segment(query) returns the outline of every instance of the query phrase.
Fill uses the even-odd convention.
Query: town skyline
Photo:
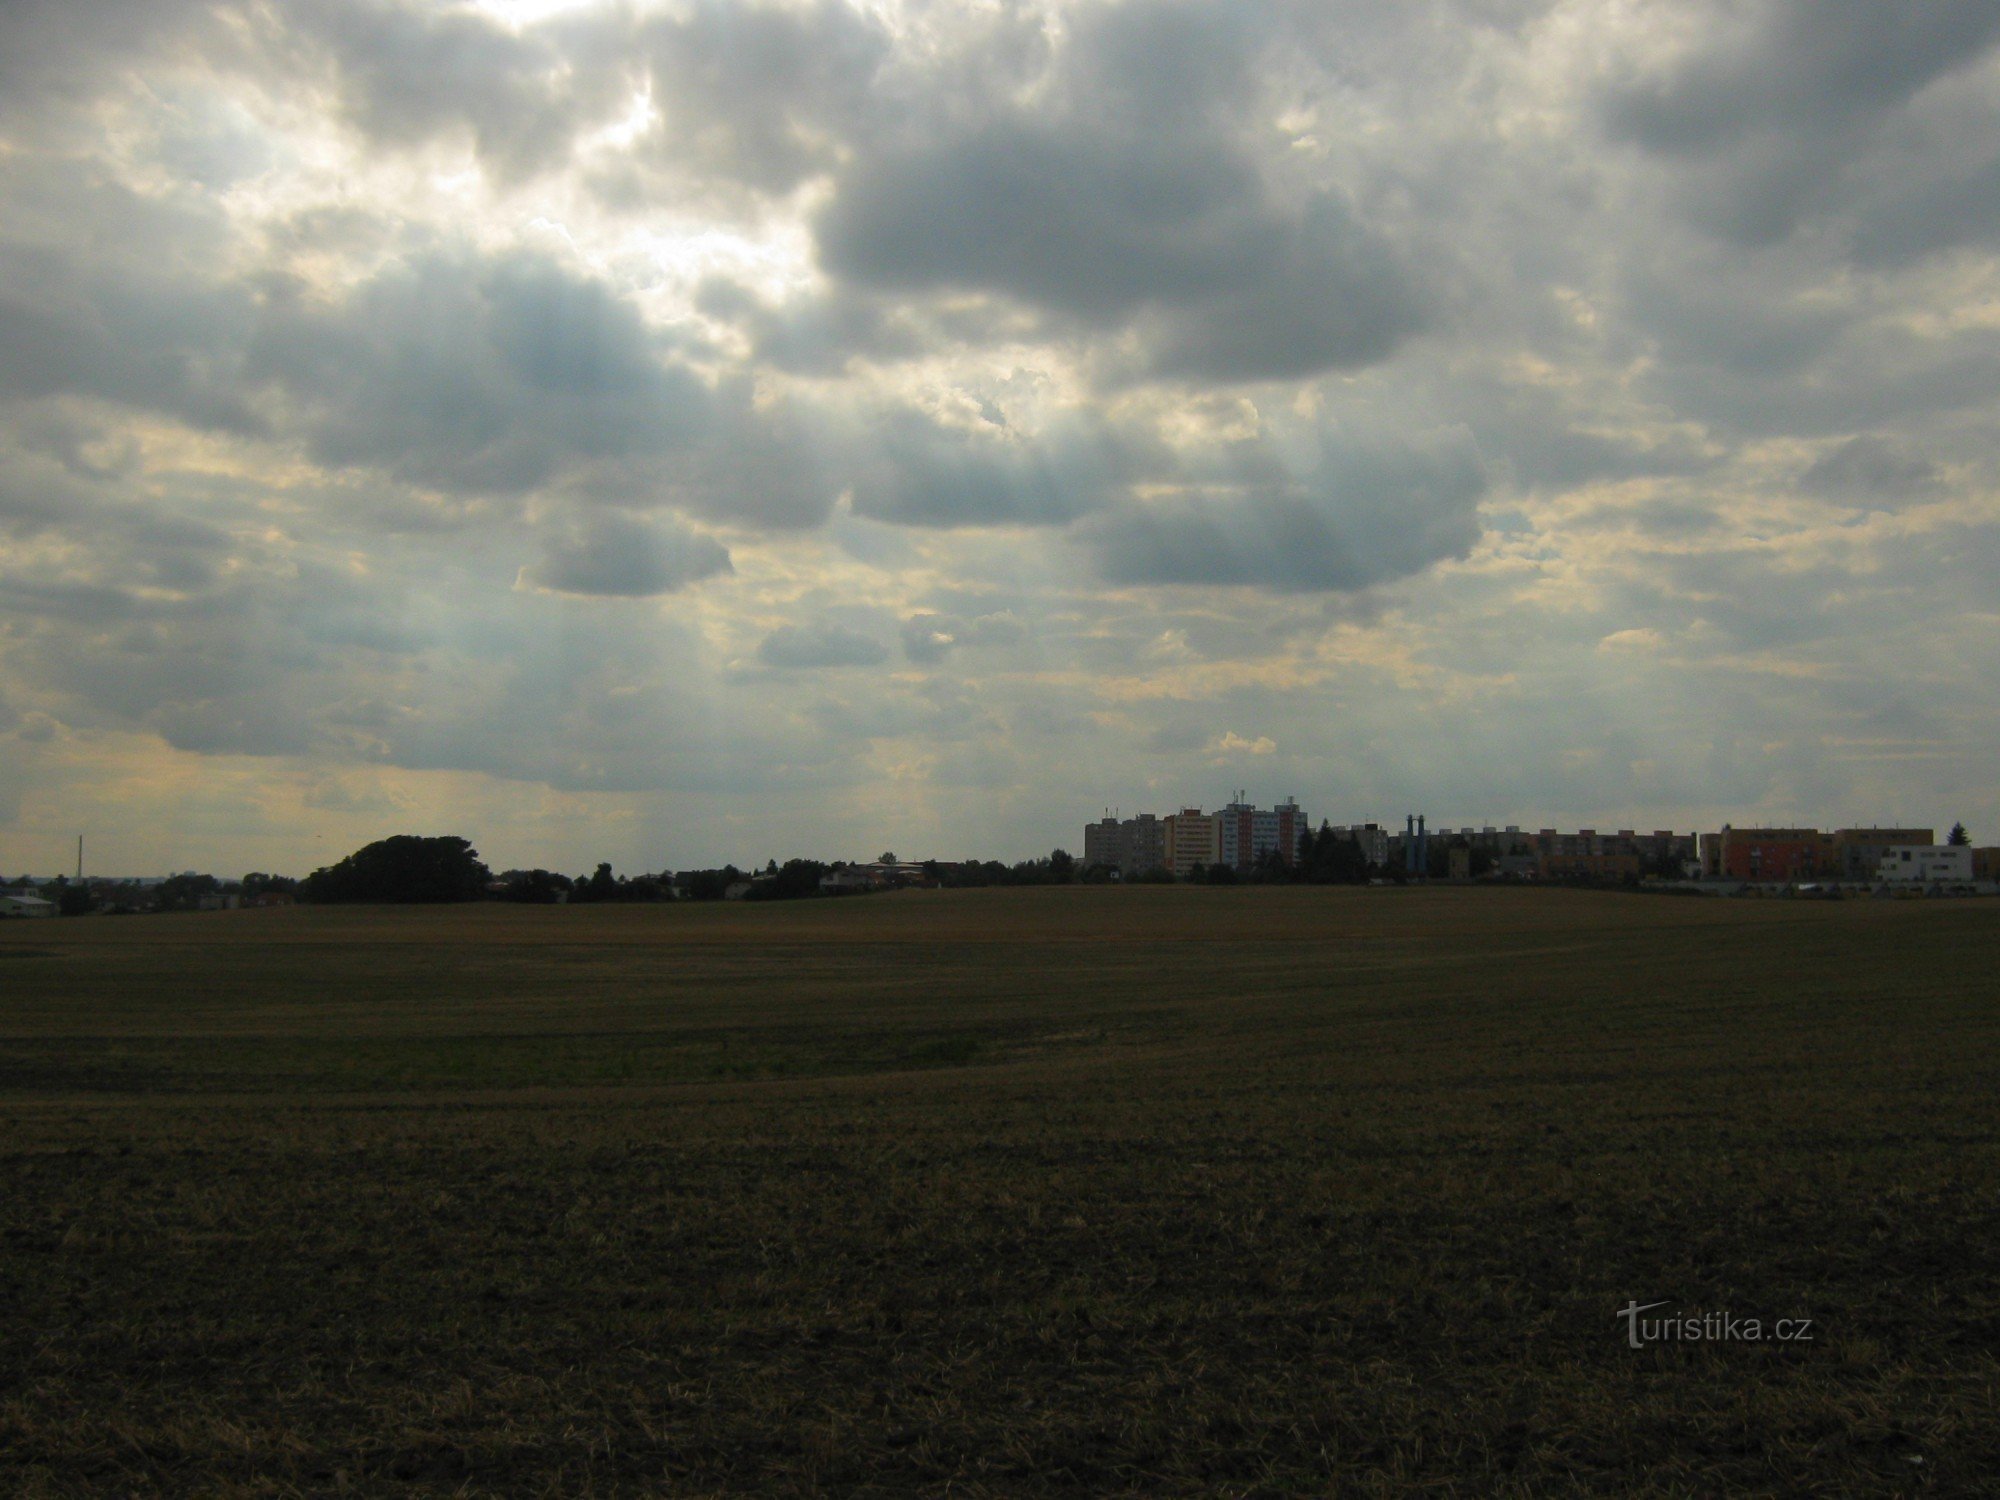
[[[626,875],[728,867],[751,871],[795,858],[833,865],[895,859],[905,863],[997,862],[1009,865],[1047,858],[1051,852],[1069,854],[1081,870],[1091,862],[1091,835],[1105,825],[1129,823],[1142,818],[1167,823],[1183,813],[1215,820],[1238,808],[1267,817],[1288,808],[1298,816],[1282,826],[1294,838],[1329,831],[1342,835],[1367,829],[1400,859],[1405,833],[1414,828],[1444,843],[1466,836],[1518,835],[1527,840],[1548,836],[1650,839],[1662,835],[1695,843],[1729,831],[1824,830],[1829,835],[1881,830],[1927,834],[1926,842],[1943,839],[1942,829],[1975,845],[1984,842],[1980,833],[1957,818],[1927,821],[1886,818],[1848,822],[1802,819],[1763,823],[1723,823],[1710,827],[1645,826],[1631,821],[1562,826],[1548,820],[1520,822],[1439,819],[1422,812],[1405,813],[1398,819],[1385,817],[1316,815],[1294,797],[1272,802],[1272,809],[1258,809],[1245,788],[1229,792],[1229,801],[1209,809],[1197,802],[1170,799],[1157,810],[1120,810],[1107,804],[1078,828],[1072,820],[1070,836],[1029,852],[963,848],[863,854],[868,838],[846,850],[805,849],[784,845],[755,858],[733,856],[705,859],[654,858],[626,864],[590,857],[569,861],[532,856],[520,859],[486,857],[480,839],[470,839],[493,870],[586,871],[604,863]],[[75,868],[37,869],[0,857],[0,883],[12,879],[51,881],[81,874],[87,880],[152,882],[176,876],[227,872],[227,866],[186,864],[148,870],[87,868],[81,841],[71,842]],[[1257,854],[1281,836],[1276,822],[1250,839],[1246,824],[1243,848],[1250,852],[1238,858],[1232,841],[1230,863],[1237,868],[1250,868]],[[336,854],[315,865],[296,867],[279,862],[244,872],[298,879],[339,859]],[[1215,851],[1223,851],[1223,834],[1216,833]],[[234,880],[241,876],[229,871],[220,878]]]

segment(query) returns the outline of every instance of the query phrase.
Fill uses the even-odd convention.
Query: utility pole
[[[83,854],[84,836],[79,834],[77,844],[77,862],[76,877],[79,883],[83,880]]]

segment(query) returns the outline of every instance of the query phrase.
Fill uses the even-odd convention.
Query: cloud
[[[1237,118],[1257,107],[1255,59],[1276,42],[1219,6],[1176,4],[1087,8],[1028,107],[1004,100],[976,101],[961,117],[857,153],[842,167],[814,227],[821,265],[838,281],[880,293],[996,293],[1098,333],[1129,331],[1138,337],[1147,371],[1167,376],[1231,380],[1287,378],[1380,362],[1425,321],[1421,299],[1394,249],[1333,185],[1277,187]]]
[[[1856,261],[1866,267],[1898,270],[1939,251],[1991,244],[2000,236],[2000,154],[1983,153],[1969,162],[1899,161],[1897,172],[1884,174],[1884,185],[1857,208],[1851,250]],[[1989,107],[1946,128],[1968,141],[1990,140],[2000,128],[2000,112]]]
[[[1837,445],[1818,458],[1801,476],[1802,487],[1835,496],[1881,502],[1934,490],[1941,476],[1936,465],[1926,458],[1882,437],[1863,433]]]
[[[1639,627],[1614,632],[1603,637],[1597,644],[1599,652],[1627,652],[1650,653],[1662,650],[1668,642],[1660,631],[1652,627]]]
[[[1082,524],[1077,530],[1103,577],[1117,584],[1242,585],[1283,592],[1353,591],[1406,576],[1444,559],[1465,556],[1480,534],[1475,508],[1487,485],[1476,451],[1462,434],[1444,434],[1426,446],[1351,445],[1324,431],[1295,459],[1267,440],[1248,443],[1232,456],[1233,484],[1200,475],[1171,495],[1128,504]]]
[[[1610,89],[1605,105],[1614,129],[1658,152],[1686,155],[1720,155],[1753,133],[1821,134],[1899,107],[1940,76],[1975,61],[2000,35],[2000,11],[1980,3],[1948,3],[1914,7],[1891,0],[1764,0],[1759,4],[1727,10],[1714,6],[1687,30],[1702,39],[1668,63]]]
[[[707,4],[645,25],[640,40],[648,59],[651,96],[661,115],[653,136],[642,149],[673,171],[709,174],[773,193],[787,193],[809,177],[835,167],[844,142],[875,106],[870,85],[890,54],[890,41],[880,22],[839,0],[819,0],[793,8],[770,4]]]
[[[1130,325],[1140,330],[1156,372],[1230,379],[1282,378],[1379,361],[1421,323],[1415,296],[1389,249],[1336,194],[1318,194],[1296,207],[1265,200],[1255,168],[1228,150],[1141,138],[1106,141],[1076,127],[1022,121],[989,126],[966,138],[869,158],[844,174],[817,226],[822,261],[835,276],[881,292],[992,290],[1101,328]]]
[[[540,558],[522,569],[516,586],[576,595],[616,597],[645,597],[676,591],[702,579],[733,571],[729,552],[719,542],[678,523],[602,514],[586,517],[544,540]]]
[[[1885,121],[1937,81],[1976,62],[2000,36],[2000,11],[1988,4],[1956,3],[1912,7],[1892,0],[1765,0],[1751,7],[1712,7],[1692,19],[1686,30],[1700,40],[1666,60],[1646,62],[1605,89],[1601,107],[1612,135],[1694,167],[1689,200],[1696,219],[1732,241],[1759,246],[1782,240],[1804,219],[1842,200],[1851,165],[1865,153]]]
[[[1195,0],[880,7],[797,0],[531,7],[387,0],[67,6],[0,7],[0,696],[16,719],[0,769],[44,807],[86,789],[130,828],[193,828],[181,787],[208,784],[300,843],[402,807],[474,807],[517,863],[686,863],[921,846],[949,855],[1073,846],[1075,809],[1208,801],[1224,765],[1281,765],[1314,811],[1357,821],[1420,805],[1524,823],[1871,815],[1912,797],[1975,814],[2000,693],[1990,582],[2000,564],[1994,272],[2000,60],[1991,6],[1730,0],[1683,9],[1450,0],[1439,6],[1243,6]],[[344,812],[285,790],[341,785]]]
[[[58,0],[13,0],[0,8],[0,118],[10,130],[33,129],[51,118],[75,111],[122,81],[129,69],[182,48],[228,52],[227,28],[218,26],[213,8],[201,0],[101,0],[81,9]]]
[[[694,375],[676,364],[633,307],[599,282],[575,276],[544,259],[524,253],[485,257],[436,250],[393,263],[330,306],[287,291],[268,301],[249,363],[249,378],[283,392],[287,418],[309,434],[316,459],[330,467],[370,465],[403,479],[451,490],[517,493],[543,487],[567,467],[659,453],[690,444],[714,421],[711,393]]]
[[[517,31],[472,8],[403,4],[393,0],[303,0],[287,8],[288,44],[331,71],[343,116],[375,144],[409,148],[454,135],[464,135],[488,170],[503,180],[517,180],[559,165],[576,135],[628,103],[636,87],[628,30],[615,11],[553,18]]]
[[[925,612],[910,616],[901,627],[901,640],[906,657],[913,662],[925,665],[939,664],[956,649],[1012,645],[1026,638],[1025,627],[1010,613],[1004,612],[971,618],[956,615]]]
[[[195,426],[249,433],[261,426],[241,389],[241,352],[255,319],[255,300],[248,287],[215,280],[206,267],[229,253],[228,221],[214,206],[182,193],[149,195],[49,158],[0,156],[0,193],[11,209],[0,229],[0,402],[80,395],[170,414]],[[79,236],[93,247],[79,254]]]
[[[888,659],[888,649],[875,639],[833,623],[813,626],[783,625],[765,637],[757,649],[757,658],[764,666],[789,670],[803,670],[878,665]]]
[[[857,514],[905,525],[930,526],[1060,525],[1107,504],[1158,457],[1140,434],[1121,432],[1087,418],[1052,421],[1038,430],[1019,430],[989,419],[949,422],[907,407],[878,412],[868,424],[853,493]]]

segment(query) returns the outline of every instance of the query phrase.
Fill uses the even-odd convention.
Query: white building
[[[1301,841],[1310,827],[1305,812],[1292,797],[1270,809],[1259,809],[1245,800],[1247,793],[1239,791],[1235,799],[1215,815],[1218,845],[1215,857],[1223,864],[1247,871],[1269,854],[1278,854],[1287,864],[1297,863]]]
[[[0,893],[0,917],[53,917],[57,909],[54,903],[34,896]]]
[[[1970,846],[1932,845],[1894,845],[1884,850],[1877,871],[1877,879],[1890,882],[1939,883],[1970,883],[1973,878],[1973,860]]]

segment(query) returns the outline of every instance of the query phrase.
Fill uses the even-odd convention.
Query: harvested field
[[[1563,891],[1062,888],[719,906],[284,910],[0,925],[0,1490],[10,1494],[562,1493],[1717,1494],[1979,1492],[2000,1468],[2000,902],[1715,902]],[[1646,1316],[1811,1319],[1810,1338],[1627,1339],[1630,1302],[1668,1304]]]

